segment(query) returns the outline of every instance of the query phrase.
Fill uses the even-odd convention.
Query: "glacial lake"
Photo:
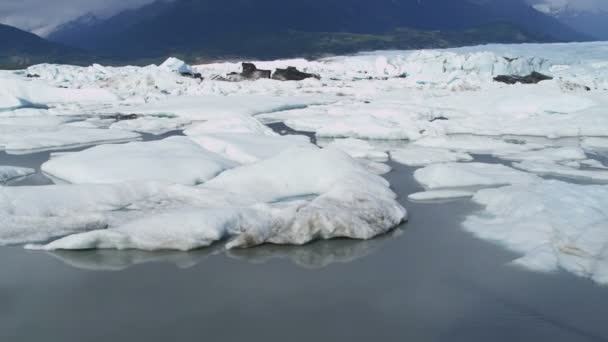
[[[530,272],[507,264],[517,256],[499,246],[479,240],[462,230],[460,224],[466,215],[479,209],[468,200],[434,203],[411,203],[406,195],[422,190],[412,177],[413,169],[392,163],[393,171],[386,176],[410,214],[410,221],[390,234],[371,241],[324,241],[301,247],[271,246],[227,252],[218,246],[187,253],[126,251],[46,252],[29,251],[19,247],[0,247],[0,341],[86,342],[159,341],[386,341],[505,341],[608,341],[608,288],[566,273],[547,274]],[[39,167],[49,153],[13,156],[0,151],[0,165]],[[39,181],[23,180],[23,185],[35,185],[45,178],[39,174]]]

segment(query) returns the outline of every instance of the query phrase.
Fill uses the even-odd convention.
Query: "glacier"
[[[241,70],[240,61],[191,65],[173,57],[160,65],[112,67],[95,64],[87,67],[43,64],[16,71],[0,71],[0,156],[51,151],[51,157],[40,168],[56,185],[11,187],[11,179],[26,177],[38,171],[28,167],[0,164],[0,245],[16,244],[42,250],[87,249],[190,250],[218,244],[230,250],[268,244],[302,245],[316,240],[339,238],[371,239],[390,232],[408,219],[407,202],[471,201],[480,207],[461,219],[464,230],[518,253],[513,263],[534,271],[565,271],[608,285],[608,259],[603,251],[606,241],[608,214],[604,209],[608,199],[604,184],[608,181],[608,42],[587,43],[490,45],[441,50],[379,51],[309,60],[252,61],[261,69],[293,67],[322,76],[293,83],[268,80],[224,82],[214,77]],[[394,168],[417,181],[420,187],[400,194],[382,176]],[[492,80],[499,75],[527,75],[535,71],[554,77],[536,84],[505,85]],[[178,136],[149,141],[151,136],[178,131]],[[286,125],[284,129],[270,129],[276,122]],[[201,74],[201,78],[185,77],[181,74]]]

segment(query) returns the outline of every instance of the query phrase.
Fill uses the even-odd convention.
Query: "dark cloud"
[[[132,8],[156,1],[154,0],[0,0],[0,22],[44,35],[60,24],[88,13],[92,13],[99,16],[107,16],[128,8]]]

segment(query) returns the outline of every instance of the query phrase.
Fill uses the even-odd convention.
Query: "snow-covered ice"
[[[408,198],[413,201],[429,201],[444,200],[464,198],[473,196],[475,193],[475,191],[458,190],[436,190],[434,191],[428,191],[416,193],[409,195]]]
[[[346,237],[358,239],[369,239],[389,231],[406,219],[406,211],[395,200],[396,196],[389,188],[388,181],[370,173],[356,161],[346,154],[335,149],[294,148],[261,162],[232,169],[196,188],[173,187],[162,192],[160,197],[146,204],[156,206],[155,211],[115,225],[109,224],[109,229],[97,230],[76,235],[71,235],[42,246],[30,246],[36,249],[79,249],[102,248],[158,250],[163,249],[188,250],[207,246],[216,241],[228,238],[227,248],[237,248],[250,247],[266,243],[302,245],[313,240]],[[177,208],[156,203],[172,203],[177,201],[182,204]],[[129,206],[135,208],[144,205],[130,202]],[[121,202],[123,198],[115,198],[111,202]]]
[[[414,176],[417,181],[427,189],[431,190],[455,188],[475,188],[492,187],[513,184],[530,184],[538,181],[539,177],[499,164],[475,163],[443,163],[439,164],[434,164],[415,171]]]
[[[391,150],[391,159],[401,164],[416,167],[425,166],[438,163],[449,162],[472,161],[473,157],[467,153],[437,148],[411,145],[404,148]]]
[[[297,147],[302,147],[317,148],[310,143],[310,138],[303,136],[293,136],[263,135],[247,133],[232,133],[214,134],[194,135],[190,132],[189,137],[195,142],[204,148],[208,150],[223,156],[228,159],[244,164],[252,163],[273,157],[285,150]]]
[[[581,146],[587,150],[594,151],[608,151],[608,138],[586,138],[582,140]]]
[[[144,142],[134,142],[123,144],[100,145],[80,152],[61,154],[42,165],[42,171],[51,176],[72,183],[116,183],[132,181],[157,181],[193,185],[205,182],[228,169],[237,165],[219,155],[202,148],[186,137],[172,137],[160,141]]]
[[[367,159],[372,161],[383,162],[388,161],[389,157],[387,152],[380,148],[380,149],[373,146],[370,142],[359,139],[350,138],[346,139],[337,139],[328,144],[327,147],[339,149],[345,152],[355,158]]]
[[[11,166],[4,166],[0,165],[0,184],[5,183],[8,181],[18,178],[24,177],[35,173],[36,171],[30,168],[17,167]]]
[[[481,238],[502,244],[521,255],[514,263],[533,270],[544,271],[555,271],[562,269],[580,276],[586,277],[603,284],[608,284],[608,208],[605,203],[608,198],[608,187],[597,185],[578,185],[555,181],[544,181],[531,184],[510,186],[496,189],[483,190],[475,195],[474,201],[484,207],[484,211],[469,216],[463,224],[466,229]]]
[[[65,125],[41,127],[33,126],[12,126],[0,124],[0,149],[3,149],[10,153],[24,153],[35,151],[61,149],[98,144],[106,142],[122,142],[135,140],[139,139],[140,135],[132,132],[117,130],[82,128]]]
[[[524,161],[520,163],[514,163],[513,166],[518,169],[541,175],[563,177],[583,180],[595,182],[608,183],[608,170],[595,170],[581,169],[549,162]]]

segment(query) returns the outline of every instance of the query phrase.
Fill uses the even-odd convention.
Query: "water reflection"
[[[397,229],[377,239],[362,241],[343,239],[320,241],[303,246],[289,246],[267,245],[255,248],[231,250],[225,250],[224,243],[219,243],[207,248],[189,252],[168,251],[150,252],[135,250],[118,251],[114,250],[66,251],[53,251],[48,253],[67,265],[78,269],[94,271],[121,271],[139,265],[151,263],[165,263],[174,265],[181,269],[186,269],[196,266],[211,257],[225,253],[228,257],[245,263],[262,264],[278,259],[287,260],[299,267],[310,269],[321,269],[337,263],[350,263],[370,255],[386,243],[402,235],[402,229]]]

